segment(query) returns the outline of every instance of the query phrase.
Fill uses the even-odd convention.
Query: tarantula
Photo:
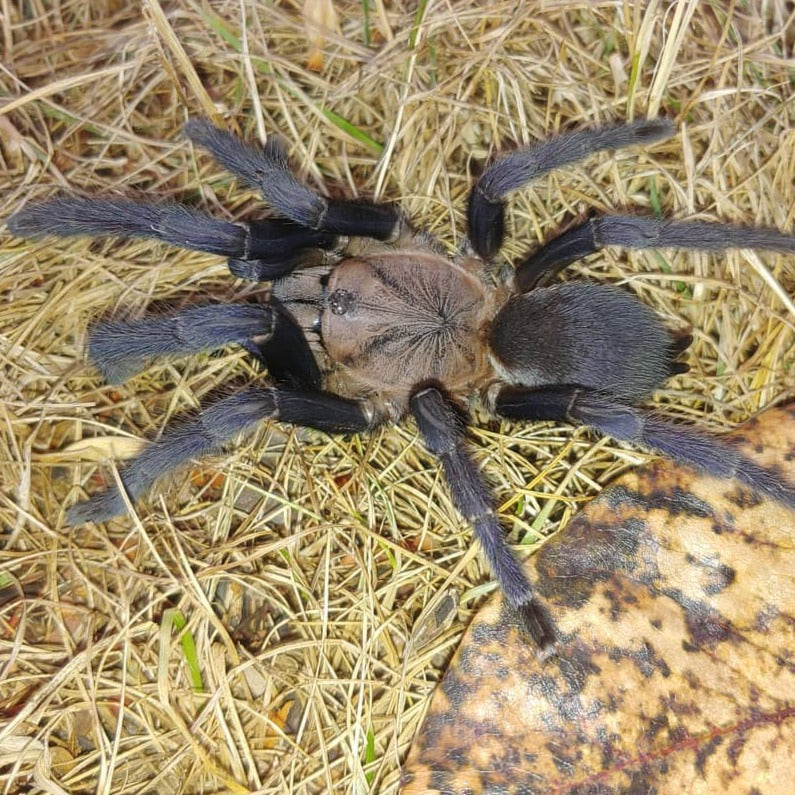
[[[720,251],[733,246],[795,252],[795,237],[773,230],[625,215],[599,216],[574,227],[542,246],[515,268],[512,285],[488,267],[504,238],[504,197],[545,172],[580,160],[590,153],[659,141],[674,134],[673,123],[660,119],[576,131],[506,154],[487,167],[471,191],[468,206],[468,240],[452,259],[429,234],[415,230],[394,204],[329,199],[315,193],[291,172],[283,145],[272,137],[264,147],[248,145],[205,120],[188,121],[186,135],[242,181],[259,189],[280,216],[246,223],[227,223],[178,204],[144,204],[118,199],[58,198],[20,210],[7,222],[19,237],[86,235],[139,236],[228,257],[231,274],[244,279],[273,281],[270,298],[264,303],[196,306],[173,315],[97,324],[89,336],[88,355],[108,382],[122,382],[160,355],[186,355],[238,343],[265,366],[271,385],[253,385],[209,406],[195,418],[169,428],[122,471],[121,479],[130,501],[138,499],[160,477],[183,462],[216,451],[246,428],[268,419],[344,434],[362,432],[412,414],[428,449],[440,459],[456,507],[471,524],[503,593],[543,655],[553,650],[557,635],[554,623],[505,540],[484,479],[468,453],[458,405],[475,396],[500,417],[586,424],[619,440],[630,441],[795,506],[795,489],[776,473],[757,466],[724,441],[635,407],[672,375],[687,370],[677,359],[691,339],[669,331],[648,307],[616,287],[581,282],[549,283],[569,263],[610,245],[634,248],[671,247]],[[68,522],[102,521],[125,512],[125,498],[115,487],[69,509]]]

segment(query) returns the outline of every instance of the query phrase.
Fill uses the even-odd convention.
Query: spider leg
[[[272,136],[264,147],[255,147],[245,143],[232,134],[217,127],[205,119],[192,119],[185,125],[185,133],[191,141],[207,150],[219,164],[248,184],[260,190],[269,203],[285,216],[298,224],[311,230],[341,235],[361,236],[384,240],[394,239],[399,234],[403,219],[402,212],[394,205],[361,201],[333,200],[318,195],[296,177],[290,169],[284,145],[278,138]]]
[[[470,194],[468,209],[468,234],[471,244],[483,259],[491,258],[501,246],[504,236],[504,198],[508,193],[521,187],[536,178],[552,170],[581,160],[590,154],[600,151],[613,150],[637,144],[646,144],[670,137],[674,131],[673,123],[664,119],[655,119],[583,130],[556,136],[533,146],[520,149],[500,157],[484,171]]]
[[[182,356],[220,348],[235,342],[248,348],[252,340],[271,337],[274,330],[274,316],[270,307],[250,304],[237,305],[211,305],[192,307],[169,316],[152,316],[128,322],[110,321],[96,324],[89,333],[88,357],[109,383],[121,383],[146,367],[151,360],[157,357],[173,355]]]
[[[691,220],[669,221],[651,217],[640,217],[628,215],[607,215],[591,219],[570,229],[539,248],[516,268],[515,283],[517,291],[524,292],[546,284],[569,264],[610,245],[633,249],[674,248],[690,250],[721,251],[732,248],[750,248],[795,253],[795,237],[774,229],[735,226],[726,224]]]
[[[420,389],[410,400],[411,409],[427,447],[441,462],[456,507],[472,525],[495,577],[508,603],[518,614],[523,627],[537,645],[540,655],[545,656],[553,652],[557,639],[557,632],[547,610],[535,595],[533,588],[522,566],[506,542],[503,531],[494,512],[491,498],[482,476],[467,452],[456,414],[441,391],[434,387]]]
[[[274,298],[270,298],[274,322],[272,335],[262,338],[250,338],[243,346],[263,363],[267,370],[271,379],[279,385],[312,390],[317,390],[321,387],[322,375],[305,335],[297,321],[289,311]]]
[[[229,266],[235,276],[257,280],[274,279],[291,271],[299,264],[301,251],[310,247],[328,248],[334,245],[335,237],[327,232],[308,229],[282,219],[265,219],[244,223],[232,223],[220,220],[187,206],[176,204],[149,204],[120,199],[101,199],[66,197],[58,197],[23,208],[8,219],[8,229],[19,237],[37,237],[49,234],[61,237],[86,236],[137,237],[159,240],[178,247],[231,257]]]
[[[689,371],[689,367],[686,363],[677,361],[677,358],[684,353],[693,341],[693,336],[690,332],[676,331],[669,331],[671,339],[668,349],[668,375],[672,376],[685,373]]]
[[[348,433],[368,430],[373,424],[371,413],[365,404],[328,393],[252,386],[213,404],[192,419],[168,428],[159,439],[153,442],[121,472],[121,479],[128,497],[133,502],[145,493],[155,481],[183,463],[218,451],[241,432],[266,419],[316,428],[331,433]],[[89,521],[100,522],[124,513],[126,505],[120,490],[114,487],[72,507],[67,511],[67,522],[73,525]]]
[[[152,316],[129,322],[110,321],[98,324],[89,333],[88,356],[108,383],[121,383],[146,367],[153,358],[172,355],[183,356],[216,349],[234,343],[239,344],[262,361],[275,381],[312,388],[319,384],[321,376],[316,362],[302,333],[290,316],[277,304],[269,306],[243,304],[239,305],[209,305],[192,307],[169,316]]]
[[[611,437],[657,451],[672,459],[703,470],[716,477],[733,478],[761,493],[795,508],[795,488],[774,471],[759,466],[745,457],[729,444],[718,438],[691,427],[681,426],[640,408],[625,405],[606,394],[575,385],[551,385],[532,388],[506,386],[497,393],[494,408],[496,413],[509,418],[533,420],[558,420],[590,426]]]

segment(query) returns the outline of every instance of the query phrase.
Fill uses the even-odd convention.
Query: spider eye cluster
[[[356,295],[343,288],[338,288],[330,295],[328,300],[329,306],[332,312],[337,315],[343,315],[352,310],[356,302]]]

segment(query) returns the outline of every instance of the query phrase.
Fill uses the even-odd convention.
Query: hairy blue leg
[[[457,416],[440,390],[431,387],[420,390],[411,398],[410,405],[426,446],[441,462],[454,503],[462,515],[471,523],[494,575],[508,603],[517,614],[523,627],[536,644],[542,657],[553,652],[557,637],[556,629],[544,605],[540,603],[522,566],[506,542],[503,530],[494,512],[491,497],[482,476],[466,450],[464,437],[459,427]]]
[[[120,383],[146,367],[153,358],[170,355],[186,355],[215,349],[236,343],[248,348],[252,344],[269,339],[273,332],[273,313],[270,307],[250,304],[236,305],[219,305],[195,306],[169,316],[150,316],[139,320],[123,322],[109,321],[95,325],[89,334],[88,355],[108,383]]]
[[[271,280],[290,272],[301,262],[301,253],[309,248],[329,248],[336,244],[336,237],[328,232],[310,230],[287,220],[273,218],[237,223],[222,221],[187,206],[172,203],[155,204],[119,199],[104,199],[69,197],[58,197],[29,205],[8,218],[8,229],[19,237],[36,237],[51,235],[60,237],[83,236],[137,237],[158,240],[182,248],[230,257],[229,266],[233,274],[242,278],[257,280]]]
[[[468,209],[468,235],[474,248],[482,258],[491,258],[501,246],[504,236],[504,196],[552,170],[580,161],[594,152],[617,149],[633,145],[646,144],[670,137],[674,131],[674,124],[664,119],[655,119],[576,131],[555,136],[532,146],[520,149],[503,155],[486,168],[470,194]]]
[[[185,125],[185,133],[190,140],[207,150],[219,164],[251,186],[259,189],[270,204],[286,217],[306,228],[332,234],[362,236],[383,240],[395,238],[400,230],[402,214],[395,205],[360,201],[332,200],[319,195],[295,177],[290,168],[284,146],[278,138],[272,136],[263,148],[249,145],[230,133],[217,127],[205,119],[192,119]]]
[[[607,215],[591,219],[568,230],[539,248],[516,268],[515,283],[518,292],[525,292],[546,284],[569,264],[606,246],[615,246],[632,249],[647,249],[670,248],[721,252],[731,248],[747,248],[795,253],[795,236],[774,229],[736,226],[726,224],[691,220],[675,221],[627,215]]]
[[[120,199],[105,199],[58,197],[46,201],[29,205],[11,216],[8,221],[9,230],[19,237],[34,237],[52,235],[62,237],[79,236],[143,237],[160,240],[180,247],[228,256],[242,256],[245,249],[247,233],[243,226],[219,220],[186,206],[175,204],[149,204]]]
[[[760,493],[795,508],[795,487],[780,475],[749,460],[728,442],[692,427],[679,425],[640,408],[624,405],[608,395],[574,385],[532,387],[504,387],[497,395],[494,406],[496,413],[509,418],[533,420],[558,420],[587,425],[618,440],[632,443],[659,452],[676,461],[698,468],[716,477],[735,479]]]
[[[217,452],[240,433],[267,419],[311,427],[331,433],[349,433],[369,430],[373,418],[365,404],[327,393],[252,386],[210,405],[193,419],[180,422],[166,429],[160,438],[150,444],[121,472],[121,479],[129,500],[133,502],[146,493],[155,481],[184,463]],[[115,486],[108,490],[71,507],[67,513],[68,524],[104,521],[125,512],[125,499]]]

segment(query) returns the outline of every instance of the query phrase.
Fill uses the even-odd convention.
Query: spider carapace
[[[660,119],[574,131],[504,155],[487,167],[470,192],[467,214],[468,234],[457,255],[449,258],[434,237],[416,230],[393,204],[327,199],[312,190],[292,173],[283,146],[273,137],[264,147],[250,146],[205,120],[189,121],[186,136],[244,182],[259,189],[279,215],[243,223],[222,221],[180,204],[142,204],[122,199],[58,198],[23,208],[9,220],[9,229],[20,236],[110,235],[147,237],[227,257],[231,273],[240,278],[273,282],[269,299],[261,303],[195,305],[172,315],[97,324],[89,336],[89,357],[109,382],[124,381],[157,356],[190,354],[238,343],[264,364],[268,384],[255,384],[210,405],[192,420],[170,426],[121,472],[128,500],[137,500],[162,476],[184,462],[216,451],[257,422],[277,420],[335,433],[361,433],[411,413],[429,450],[440,459],[455,505],[470,522],[509,606],[543,655],[554,651],[558,630],[505,539],[484,478],[467,451],[461,410],[472,399],[503,418],[577,422],[736,482],[792,506],[795,490],[783,474],[757,466],[725,441],[637,407],[670,376],[687,369],[678,359],[689,343],[688,334],[672,332],[631,293],[609,286],[579,281],[553,283],[556,275],[572,262],[610,245],[632,248],[668,247],[717,251],[739,246],[795,253],[795,237],[778,231],[691,220],[671,221],[631,214],[604,215],[576,224],[529,255],[503,280],[490,263],[504,241],[504,197],[547,171],[577,162],[591,153],[656,142],[673,135],[673,123]],[[71,507],[69,522],[100,521],[125,512],[127,503],[116,487]]]
[[[274,285],[274,295],[293,318],[302,318],[301,327],[326,374],[325,388],[350,398],[368,394],[376,416],[396,421],[407,412],[410,397],[420,383],[431,382],[444,385],[452,395],[468,394],[486,382],[490,368],[487,353],[487,334],[498,303],[498,290],[485,284],[478,276],[479,261],[463,257],[458,263],[422,247],[422,239],[412,239],[396,250],[370,240],[369,251],[344,259],[326,274],[319,268],[314,308],[307,311],[306,276],[287,276]]]

